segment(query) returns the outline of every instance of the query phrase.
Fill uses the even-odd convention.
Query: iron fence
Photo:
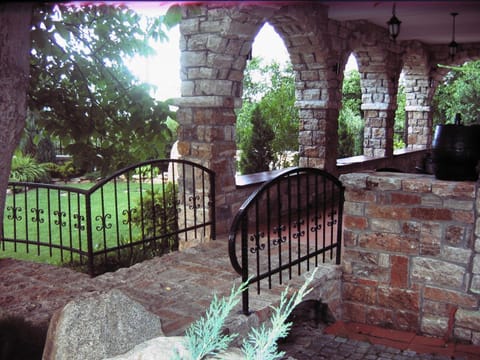
[[[31,259],[34,254],[39,261],[46,261],[78,267],[93,276],[177,249],[183,243],[194,239],[215,238],[215,172],[187,160],[161,159],[144,162],[122,169],[92,186],[79,184],[71,186],[22,182],[9,182],[1,237],[0,250],[7,256]]]
[[[265,183],[244,202],[235,217],[230,229],[229,238],[229,255],[233,268],[242,276],[242,280],[250,285],[256,284],[258,294],[261,288],[261,280],[266,280],[270,289],[275,276],[281,284],[286,276],[290,279],[295,272],[299,275],[304,271],[309,271],[312,266],[316,267],[320,263],[330,262],[340,264],[342,219],[344,196],[344,188],[338,179],[323,170],[311,168],[294,168],[281,173],[275,178]],[[249,312],[248,287],[243,293],[243,311],[247,316]]]

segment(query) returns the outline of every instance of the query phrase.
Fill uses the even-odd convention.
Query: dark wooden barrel
[[[476,181],[478,178],[477,164],[480,159],[480,125],[474,125],[467,126],[455,124],[448,124],[444,125],[437,125],[435,131],[432,144],[433,152],[434,175],[437,179],[457,181]]]

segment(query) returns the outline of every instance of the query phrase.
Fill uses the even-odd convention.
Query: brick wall
[[[432,175],[364,172],[341,175],[340,179],[346,187],[344,217],[344,278],[342,291],[344,320],[378,325],[417,332],[428,335],[453,338],[480,344],[480,219],[477,215],[480,201],[476,182],[452,182],[436,180]]]

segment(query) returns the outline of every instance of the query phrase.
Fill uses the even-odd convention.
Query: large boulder
[[[160,317],[148,311],[139,303],[131,299],[119,290],[114,289],[106,293],[97,294],[90,297],[77,299],[70,302],[62,309],[53,314],[49,327],[42,360],[88,360],[103,359],[125,353],[137,345],[149,340],[163,335]]]

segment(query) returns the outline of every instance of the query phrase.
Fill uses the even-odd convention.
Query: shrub
[[[141,230],[145,237],[151,239],[147,246],[149,251],[156,255],[160,255],[178,249],[178,237],[176,233],[178,231],[177,190],[173,183],[170,182],[165,184],[162,189],[157,189],[153,191],[149,190],[145,192],[146,196],[142,196],[137,202],[136,206],[132,212],[131,222]],[[160,238],[160,243],[157,242]]]
[[[49,178],[48,167],[51,166],[47,163],[39,164],[32,156],[28,155],[23,155],[18,152],[13,156],[11,166],[11,170],[10,174],[9,181],[26,182],[46,182]]]
[[[200,360],[210,356],[217,356],[227,349],[238,334],[226,334],[221,330],[229,314],[239,302],[239,297],[247,286],[244,282],[237,288],[233,287],[230,294],[227,298],[218,299],[215,295],[205,316],[196,321],[187,329],[184,345],[188,352],[188,357],[181,360]],[[315,269],[304,283],[301,288],[290,297],[288,297],[289,291],[288,287],[282,292],[279,307],[274,307],[270,321],[270,326],[261,325],[259,329],[252,329],[247,338],[243,339],[242,350],[246,360],[260,359],[265,360],[283,359],[285,352],[279,352],[277,344],[278,340],[287,336],[292,324],[287,320],[294,309],[312,289],[308,287],[314,278],[316,271]],[[175,360],[182,359],[177,351]]]

